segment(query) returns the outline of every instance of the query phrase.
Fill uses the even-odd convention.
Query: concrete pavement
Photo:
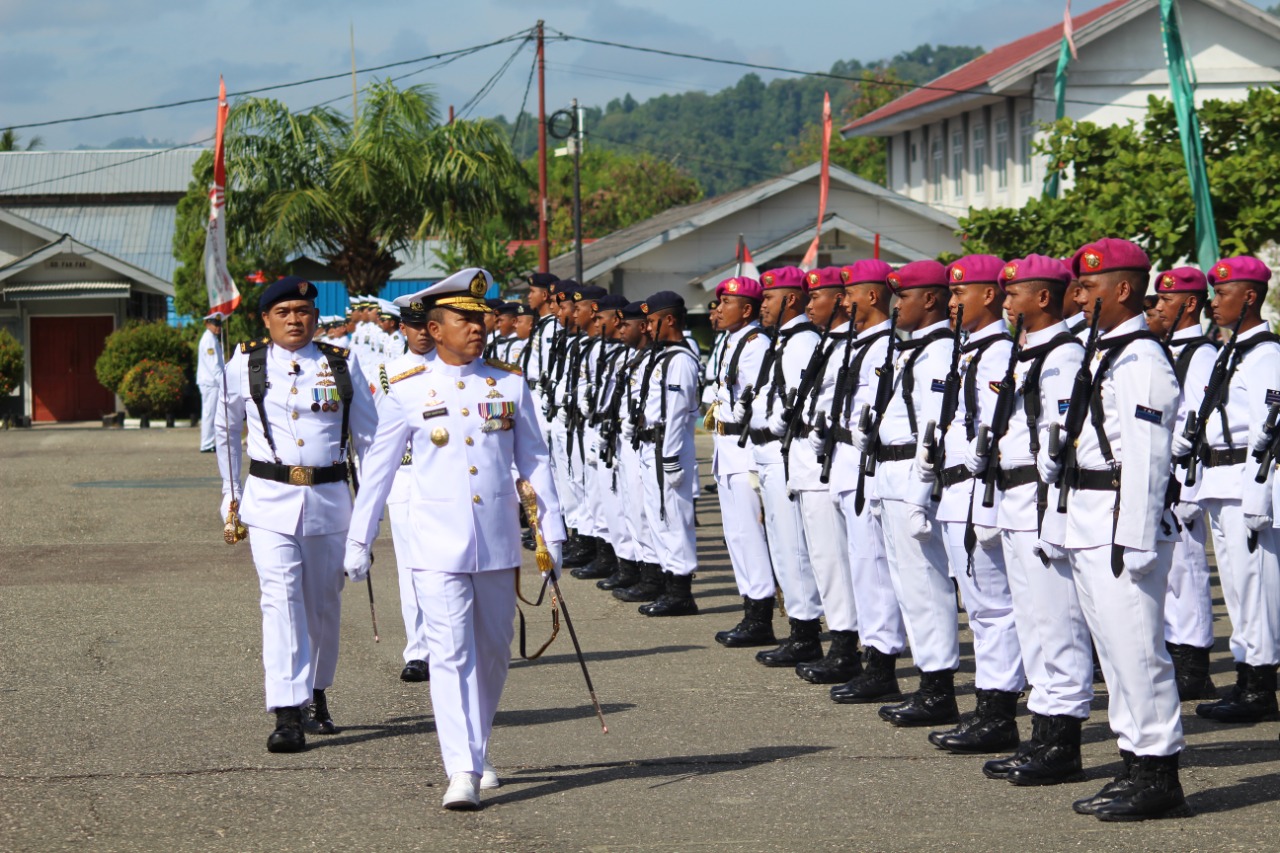
[[[600,734],[566,632],[539,662],[514,662],[491,750],[505,782],[476,814],[452,814],[439,808],[444,784],[426,686],[400,683],[402,636],[389,535],[380,536],[373,573],[383,642],[373,644],[365,589],[351,585],[344,594],[343,655],[329,701],[342,733],[311,739],[300,755],[271,755],[264,748],[273,721],[262,710],[258,589],[248,547],[222,543],[216,466],[192,430],[35,430],[0,432],[0,850],[878,850],[1071,849],[1232,850],[1274,849],[1280,836],[1280,725],[1209,726],[1183,706],[1188,739],[1182,782],[1199,816],[1190,820],[1111,826],[1071,813],[1070,800],[1093,792],[1119,768],[1101,694],[1085,731],[1087,781],[1050,788],[1018,789],[981,777],[981,758],[954,757],[929,746],[925,730],[893,729],[866,707],[835,706],[820,688],[754,663],[754,650],[723,650],[711,635],[737,621],[740,609],[711,496],[701,500],[700,569],[695,585],[701,616],[649,621],[587,582],[562,582],[611,731]],[[1213,667],[1220,687],[1231,679],[1226,618],[1216,588],[1219,644]],[[961,708],[973,707],[970,635],[964,632]],[[531,643],[540,643],[549,626],[546,610],[527,611]],[[905,658],[898,672],[908,690],[916,680]]]

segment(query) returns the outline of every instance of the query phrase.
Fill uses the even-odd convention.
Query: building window
[[[943,196],[942,182],[943,164],[943,152],[940,138],[935,137],[930,143],[930,155],[932,171],[931,178],[934,201],[941,201]]]
[[[997,184],[997,189],[1003,190],[1008,188],[1009,133],[1009,125],[1007,119],[1002,118],[995,121],[995,149]]]
[[[952,174],[953,194],[957,197],[962,197],[964,193],[964,135],[962,131],[954,131],[952,135]]]
[[[972,146],[973,159],[974,189],[975,195],[985,194],[985,170],[987,163],[986,140],[986,127],[978,126],[973,129]]]
[[[1030,184],[1032,180],[1032,144],[1034,133],[1032,125],[1032,118],[1030,110],[1019,114],[1019,154],[1021,162],[1021,180],[1023,184]]]

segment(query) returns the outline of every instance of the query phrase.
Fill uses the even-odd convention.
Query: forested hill
[[[901,87],[865,86],[828,78],[810,76],[776,79],[766,85],[755,72],[743,76],[735,85],[713,94],[697,92],[658,96],[640,103],[628,93],[603,107],[588,107],[586,119],[588,142],[634,156],[647,153],[670,162],[694,175],[708,197],[732,190],[784,172],[794,164],[791,156],[803,143],[806,129],[820,122],[824,91],[830,91],[837,132],[840,125],[908,90]],[[923,84],[982,54],[982,48],[924,45],[888,60],[836,62],[830,73],[845,76],[873,75],[879,79]],[[527,118],[514,144],[521,158],[532,156],[537,144]],[[512,132],[514,123],[500,116],[497,121]]]

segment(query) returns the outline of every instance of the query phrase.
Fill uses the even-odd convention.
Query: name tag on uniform
[[[1070,399],[1058,399],[1058,410],[1060,415],[1065,413],[1069,410],[1070,404]]]
[[[946,383],[944,380],[934,379],[931,384],[931,391],[939,393],[945,393],[946,389]]]
[[[667,390],[672,391],[678,392],[681,390],[681,386],[677,384],[668,384]]]
[[[437,417],[446,416],[448,413],[448,408],[444,406],[434,408],[425,410],[422,414],[423,419],[426,420]]]
[[[994,393],[999,394],[1001,389],[1001,381],[991,381],[988,386],[990,391]]]
[[[1157,424],[1162,423],[1162,412],[1156,409],[1147,407],[1141,405],[1137,405],[1135,415],[1138,419]]]
[[[1266,405],[1274,405],[1280,402],[1280,390],[1268,390],[1266,393]]]

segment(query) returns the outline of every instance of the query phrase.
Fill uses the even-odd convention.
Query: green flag
[[[1055,104],[1055,121],[1063,118],[1065,114],[1065,99],[1067,84],[1068,68],[1073,50],[1068,36],[1064,36],[1061,43],[1060,53],[1056,71],[1054,84]],[[1060,171],[1055,164],[1049,163],[1044,185],[1044,196],[1048,198],[1054,198],[1058,196],[1060,180]]]
[[[1202,270],[1210,270],[1218,258],[1219,250],[1209,185],[1199,125],[1194,103],[1194,71],[1184,49],[1175,0],[1160,0],[1162,32],[1170,82],[1170,91],[1178,122],[1179,134],[1191,188],[1195,212],[1197,260]]]

